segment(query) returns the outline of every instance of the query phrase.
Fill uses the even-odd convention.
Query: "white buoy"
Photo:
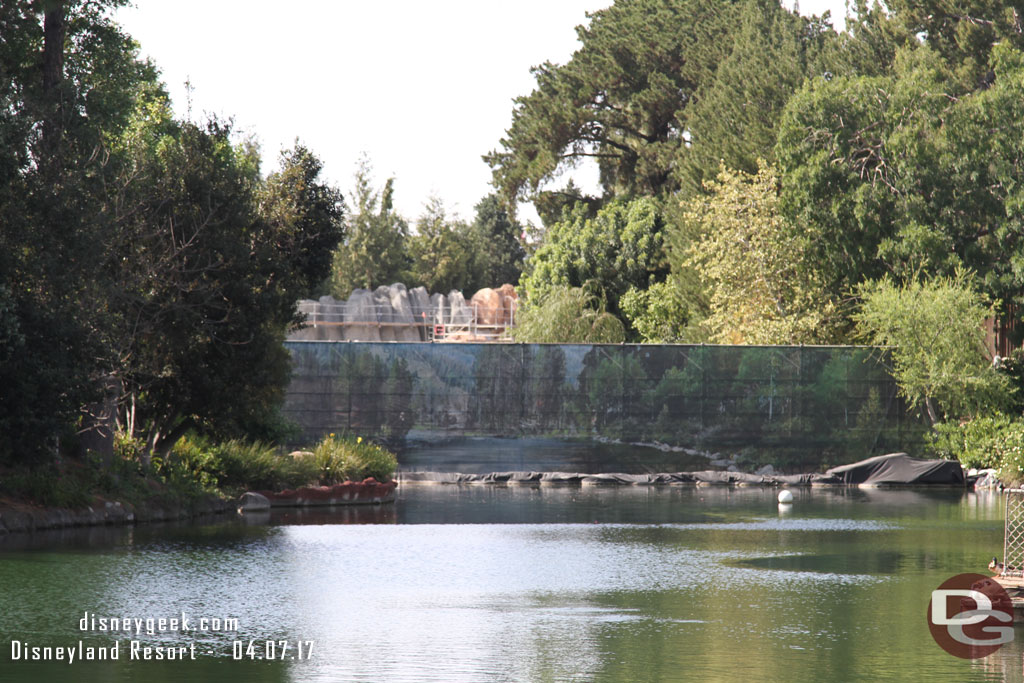
[[[786,504],[792,503],[794,499],[793,494],[788,490],[782,490],[778,495],[778,499],[779,503]]]

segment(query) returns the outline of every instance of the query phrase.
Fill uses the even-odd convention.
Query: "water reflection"
[[[210,524],[92,530],[0,541],[0,583],[4,588],[0,618],[0,646],[17,637],[54,645],[81,637],[76,627],[83,612],[160,617],[178,614],[239,619],[239,631],[146,635],[151,643],[197,642],[201,660],[176,665],[142,662],[50,666],[13,663],[0,649],[0,681],[124,680],[417,681],[913,680],[1020,680],[1023,652],[1018,641],[982,662],[969,663],[947,655],[932,643],[923,617],[931,589],[956,572],[981,571],[1002,540],[1000,497],[953,491],[798,490],[791,512],[780,517],[774,490],[665,487],[570,489],[435,486],[402,488],[395,506],[275,511],[270,516]],[[317,654],[308,662],[265,663],[232,660],[233,641],[313,640]]]

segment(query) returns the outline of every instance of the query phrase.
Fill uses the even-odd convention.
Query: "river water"
[[[294,511],[241,521],[78,531],[0,538],[0,681],[460,681],[1023,681],[1024,628],[1017,628],[1017,639],[986,659],[970,661],[948,655],[931,640],[925,616],[931,590],[956,573],[981,571],[1002,546],[1002,502],[999,494],[952,491],[798,490],[792,507],[779,508],[773,490],[676,487],[629,487],[608,489],[404,486],[395,505],[328,512]],[[83,653],[118,653],[117,661],[24,661],[34,647],[79,646]],[[184,654],[184,661],[144,661],[145,651]],[[114,619],[129,620],[131,630],[113,632]],[[180,632],[182,614],[191,630]]]

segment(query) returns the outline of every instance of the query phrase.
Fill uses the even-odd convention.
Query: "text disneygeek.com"
[[[81,661],[170,661],[195,660],[200,655],[231,658],[235,660],[302,661],[311,659],[315,641],[301,640],[238,639],[213,643],[205,642],[190,642],[181,644],[151,643],[144,640],[140,636],[163,634],[237,633],[239,629],[238,619],[229,617],[192,617],[182,614],[173,617],[145,618],[125,616],[100,616],[86,612],[78,624],[80,632],[112,636],[123,635],[128,637],[109,644],[99,645],[81,640],[56,645],[20,639],[11,640],[9,650],[10,660],[16,662],[53,661],[71,664]]]

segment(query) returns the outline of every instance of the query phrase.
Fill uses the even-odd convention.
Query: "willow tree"
[[[992,314],[992,309],[984,295],[976,289],[972,275],[962,270],[953,275],[924,280],[914,279],[899,285],[889,278],[862,284],[858,289],[863,303],[854,318],[869,343],[892,347],[893,372],[902,394],[913,408],[924,409],[932,425],[945,420],[965,418],[1006,406],[1011,392],[1007,375],[996,371],[986,349],[984,323]]]
[[[558,287],[548,292],[545,298],[528,302],[517,312],[517,326],[512,330],[516,341],[532,343],[620,343],[625,341],[625,329],[620,319],[606,311],[603,301],[597,296],[581,287]]]

